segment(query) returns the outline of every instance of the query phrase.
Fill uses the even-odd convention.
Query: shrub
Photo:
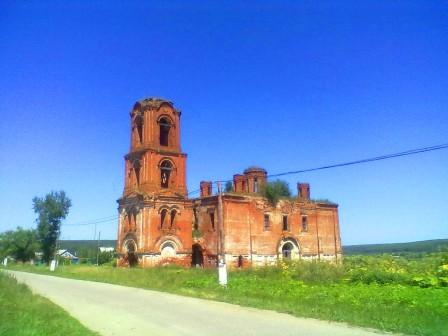
[[[98,256],[98,264],[101,265],[111,262],[114,256],[114,252],[100,252]]]
[[[291,191],[290,191],[288,183],[285,181],[279,180],[275,180],[261,185],[261,195],[267,198],[270,203],[274,206],[276,205],[281,198],[286,198],[291,197]]]

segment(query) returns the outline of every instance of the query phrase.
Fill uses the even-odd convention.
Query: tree
[[[25,262],[30,260],[34,258],[37,247],[37,239],[35,230],[28,229],[28,230],[19,227],[14,231],[10,230],[0,234],[0,257],[2,258],[8,256],[10,256],[19,261]]]
[[[275,180],[262,185],[261,186],[261,194],[268,199],[269,202],[274,206],[276,205],[280,198],[290,197],[291,196],[291,192],[289,188],[289,186],[287,182],[282,180]]]
[[[227,181],[225,185],[224,190],[226,192],[233,192],[233,185],[231,181]]]
[[[38,217],[36,220],[38,224],[37,231],[38,240],[43,253],[43,261],[48,263],[52,258],[54,256],[57,240],[59,236],[61,223],[63,219],[65,219],[71,206],[71,200],[66,195],[64,191],[56,192],[52,191],[43,198],[35,197],[33,199],[33,208]]]

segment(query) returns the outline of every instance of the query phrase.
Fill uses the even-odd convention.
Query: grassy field
[[[0,335],[5,336],[49,336],[53,335],[76,336],[88,336],[99,335],[88,330],[75,319],[68,315],[68,313],[46,299],[40,296],[32,294],[28,287],[22,284],[18,284],[16,280],[3,272],[0,272]]]
[[[407,257],[377,256],[349,257],[345,259],[344,265],[334,265],[326,263],[308,262],[280,263],[278,266],[244,270],[236,270],[229,273],[229,285],[224,289],[217,284],[216,270],[188,269],[169,267],[146,269],[114,268],[110,266],[97,267],[84,265],[59,267],[54,275],[79,279],[86,279],[123,285],[158,290],[255,307],[275,310],[301,316],[336,321],[341,321],[360,326],[415,335],[448,335],[448,255],[444,253],[434,253],[421,257]],[[46,267],[17,265],[13,268],[42,273],[50,273]]]

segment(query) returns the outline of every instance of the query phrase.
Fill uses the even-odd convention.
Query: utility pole
[[[225,259],[225,248],[224,239],[225,239],[223,227],[223,207],[222,196],[221,183],[217,181],[218,193],[218,243],[219,249],[218,262],[218,266],[219,284],[225,286],[223,285],[227,285],[227,271]]]
[[[318,259],[320,262],[321,258],[321,254],[320,256],[321,248],[321,243],[319,235],[319,225],[318,214],[316,211],[316,231],[317,245]]]
[[[99,266],[99,247],[100,239],[101,231],[99,231],[97,243],[97,252],[96,261],[96,265]]]

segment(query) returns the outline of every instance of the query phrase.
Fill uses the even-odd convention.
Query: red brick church
[[[180,126],[181,113],[168,100],[149,98],[137,102],[131,112],[131,144],[129,153],[125,157],[125,183],[123,195],[118,201],[119,221],[117,247],[120,265],[152,266],[173,263],[196,266],[215,266],[219,255],[223,256],[229,266],[265,265],[275,263],[279,258],[302,259],[341,260],[341,246],[337,204],[310,200],[310,186],[305,183],[297,183],[298,195],[295,199],[281,200],[274,206],[259,194],[260,188],[267,180],[267,171],[257,167],[251,167],[233,177],[233,190],[219,195],[213,192],[212,183],[207,181],[200,182],[200,197],[188,198],[186,182],[186,154],[181,151]]]

